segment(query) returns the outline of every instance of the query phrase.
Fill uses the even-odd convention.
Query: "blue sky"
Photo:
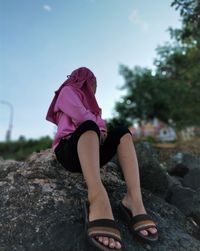
[[[12,139],[17,140],[21,134],[28,138],[37,138],[48,135],[52,138],[56,129],[53,124],[45,120],[46,113],[55,91],[70,73],[76,68],[83,66],[89,67],[97,77],[98,87],[96,96],[103,113],[103,118],[109,118],[113,117],[114,104],[124,93],[118,88],[124,84],[123,79],[119,74],[119,65],[123,64],[132,68],[137,65],[144,67],[152,68],[154,59],[156,55],[156,47],[170,40],[167,30],[169,26],[176,28],[181,26],[179,14],[170,5],[172,1],[167,0],[163,1],[157,0],[152,1],[138,0],[133,1],[128,0],[7,0],[0,0],[0,100],[10,102],[14,107],[14,116],[12,134]],[[0,102],[0,141],[4,140],[9,121],[9,107]]]

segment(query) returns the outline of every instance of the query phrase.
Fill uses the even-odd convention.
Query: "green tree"
[[[175,7],[175,9],[180,11],[180,15],[182,18],[182,29],[177,29],[173,30],[173,35],[176,36],[176,39],[187,43],[187,42],[191,43],[194,40],[199,43],[200,43],[200,1],[198,0],[174,0],[171,5],[171,6]]]
[[[153,75],[151,70],[146,68],[136,67],[132,70],[125,66],[120,66],[120,74],[124,77],[125,83],[123,87],[128,91],[122,98],[122,102],[117,102],[115,108],[118,115],[117,119],[126,121],[127,122],[133,121],[133,119],[142,120],[147,120],[156,117],[166,122],[173,121],[178,128],[182,128],[191,125],[200,125],[200,71],[199,64],[200,60],[199,33],[199,4],[195,0],[185,1],[173,1],[172,6],[175,6],[180,12],[182,19],[182,29],[178,30],[169,29],[171,37],[171,42],[157,48],[157,57],[155,61],[156,70]]]
[[[171,113],[172,97],[175,92],[175,86],[163,76],[158,74],[154,75],[151,70],[145,68],[135,67],[134,70],[130,70],[128,67],[121,65],[120,68],[120,74],[125,78],[125,85],[121,88],[125,88],[127,90],[127,94],[122,98],[123,102],[117,102],[115,107],[120,119],[128,120],[129,122],[135,119],[139,121],[152,119],[156,117],[163,121],[168,122],[172,115]]]

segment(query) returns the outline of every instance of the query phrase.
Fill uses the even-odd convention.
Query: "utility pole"
[[[11,140],[11,135],[13,124],[14,109],[12,104],[7,101],[1,100],[0,99],[0,103],[7,105],[9,107],[10,111],[9,123],[8,128],[6,132],[6,137],[5,137],[7,142]]]

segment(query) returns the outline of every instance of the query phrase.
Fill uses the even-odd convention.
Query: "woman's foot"
[[[135,204],[134,198],[133,200],[127,193],[122,200],[122,204],[126,207],[131,210],[133,216],[135,216],[141,214],[147,214],[145,209],[143,203],[139,205],[138,206],[136,202]],[[157,229],[153,227],[149,228],[147,232],[146,230],[141,230],[140,233],[145,236],[148,236],[148,232],[149,230],[149,232],[153,234],[157,233]]]
[[[100,219],[114,219],[111,207],[107,193],[105,189],[102,189],[102,191],[98,192],[96,196],[89,196],[89,205],[90,203],[89,210],[89,221]],[[103,237],[98,237],[98,241],[102,243],[106,246],[110,248],[120,249],[121,248],[121,244],[117,241],[112,238],[105,237],[101,236]]]

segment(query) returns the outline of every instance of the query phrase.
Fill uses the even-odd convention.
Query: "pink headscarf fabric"
[[[92,89],[92,85],[96,82],[96,78],[90,69],[89,69],[85,67],[80,67],[72,72],[71,75],[69,75],[67,80],[61,85],[59,89],[55,91],[55,95],[51,103],[46,116],[46,119],[51,122],[57,124],[56,113],[54,110],[55,105],[58,98],[59,94],[64,86],[73,86],[74,90],[82,95],[84,99],[84,104],[87,105],[90,111],[97,115],[101,113],[101,110],[98,105],[94,94]]]

